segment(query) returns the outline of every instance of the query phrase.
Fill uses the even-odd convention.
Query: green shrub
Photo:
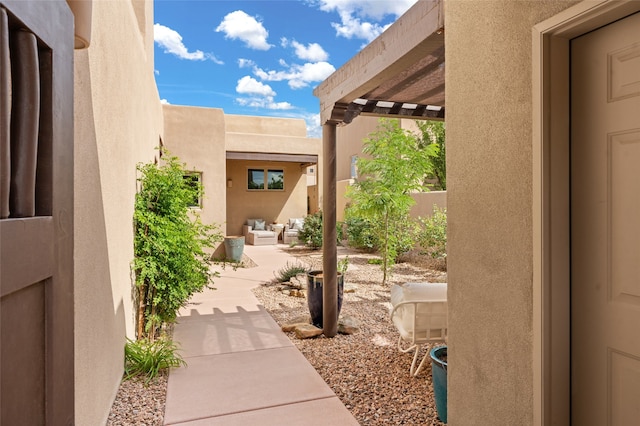
[[[216,225],[204,225],[195,211],[189,208],[194,199],[202,196],[202,184],[184,179],[188,173],[176,157],[163,150],[164,154],[158,165],[154,162],[138,165],[140,189],[135,198],[134,213],[134,256],[133,265],[137,290],[137,339],[145,337],[154,338],[163,323],[174,321],[178,311],[195,292],[199,292],[211,284],[215,274],[210,269],[210,255],[204,251],[223,239]]]
[[[307,273],[310,269],[301,264],[295,263],[290,265],[288,261],[287,264],[281,269],[274,273],[275,277],[278,282],[288,282],[292,278],[299,274]]]
[[[347,208],[346,214],[347,216],[345,221],[347,241],[348,245],[354,248],[368,250],[375,250],[379,245],[374,231],[370,221],[367,219],[357,217],[349,213]]]
[[[441,209],[434,205],[434,208],[432,216],[424,218],[418,218],[422,228],[419,232],[418,239],[419,244],[423,250],[434,258],[446,258],[447,226],[447,216],[446,209]]]
[[[346,256],[345,257],[339,260],[338,261],[337,267],[337,271],[343,275],[344,276],[345,275],[348,268],[349,262],[349,258],[350,257]]]
[[[298,236],[299,241],[314,249],[318,249],[322,247],[323,237],[323,222],[322,211],[318,211],[312,215],[309,215],[305,218],[303,228],[299,231]]]
[[[410,218],[409,215],[405,215],[392,222],[391,226],[395,241],[395,254],[394,263],[402,255],[413,249],[416,244],[416,240],[419,234],[421,227],[418,221]]]
[[[128,339],[125,345],[125,380],[140,375],[145,375],[147,383],[159,374],[160,371],[167,368],[175,367],[186,366],[186,362],[182,358],[177,352],[178,349],[174,342],[165,338],[160,338],[153,341],[143,339],[135,341]]]

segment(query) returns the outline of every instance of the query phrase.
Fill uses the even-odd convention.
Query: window
[[[264,189],[264,170],[260,169],[248,169],[248,190],[257,190]]]
[[[247,190],[284,190],[284,171],[276,169],[248,169],[248,179]]]
[[[352,155],[351,157],[351,161],[350,178],[355,179],[357,178],[357,162],[358,156],[356,155]]]
[[[284,177],[283,170],[267,170],[268,180],[268,189],[273,190],[284,190]]]
[[[194,172],[183,175],[183,179],[184,179],[187,185],[197,190],[198,190],[202,180],[202,172]],[[193,199],[188,203],[189,207],[194,208],[202,208],[201,191],[197,191]]]

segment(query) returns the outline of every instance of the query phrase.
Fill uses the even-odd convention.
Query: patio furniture
[[[423,345],[441,342],[446,342],[447,332],[447,283],[430,283],[423,282],[419,283],[406,283],[402,285],[393,285],[391,289],[391,320],[400,333],[398,348],[403,353],[414,351],[414,355],[410,370],[410,375],[417,376],[429,356],[428,351],[416,369],[417,360]],[[409,347],[403,348],[407,343]]]
[[[245,243],[252,245],[274,245],[278,243],[278,233],[271,230],[270,225],[267,225],[263,219],[248,219],[243,227],[243,234],[245,237]]]
[[[304,223],[304,218],[290,218],[288,222],[285,225],[283,233],[283,243],[288,244],[292,242],[298,242],[298,235],[299,231],[303,229]]]
[[[277,236],[277,240],[281,240],[283,237],[283,231],[285,227],[285,225],[284,224],[274,223],[270,225],[272,231],[276,232]]]

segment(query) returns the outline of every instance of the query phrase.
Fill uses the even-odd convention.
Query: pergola
[[[443,120],[445,111],[444,80],[444,5],[442,0],[420,0],[382,34],[323,82],[314,91],[314,95],[320,99],[320,114],[323,127],[323,266],[324,274],[323,299],[323,320],[325,337],[334,337],[337,332],[337,261],[336,200],[336,126],[349,124],[358,115],[384,116],[402,118]]]

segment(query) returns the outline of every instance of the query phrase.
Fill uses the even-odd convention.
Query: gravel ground
[[[148,384],[145,384],[145,379],[140,377],[130,379],[122,382],[120,386],[107,421],[107,425],[119,426],[130,425],[142,426],[161,425],[163,424],[166,395],[168,372],[165,371]]]
[[[389,306],[390,288],[392,284],[414,281],[446,282],[446,272],[429,268],[434,266],[418,255],[410,256],[410,262],[395,265],[393,274],[387,284],[381,285],[382,273],[379,265],[374,265],[367,263],[374,255],[340,249],[339,258],[349,255],[349,268],[345,275],[345,286],[355,286],[355,293],[345,293],[341,314],[356,318],[360,325],[360,331],[352,335],[339,335],[330,339],[322,336],[312,339],[300,340],[292,333],[287,333],[294,344],[309,361],[356,418],[361,425],[442,425],[437,416],[431,381],[431,367],[428,361],[417,377],[411,377],[409,371],[413,355],[400,352],[397,347],[398,334],[389,317]],[[254,293],[278,323],[282,325],[309,314],[305,299],[288,296],[278,290],[274,282],[255,288]],[[321,269],[322,259],[320,253],[292,249],[291,254],[314,269]],[[426,354],[428,350],[424,349],[421,355]]]
[[[396,265],[388,283],[381,286],[382,274],[379,266],[368,263],[375,255],[339,248],[339,258],[349,256],[349,267],[345,276],[345,287],[355,287],[355,292],[344,294],[341,315],[353,316],[360,324],[360,332],[349,336],[339,335],[330,339],[322,336],[312,339],[298,340],[293,333],[287,333],[291,340],[362,425],[444,425],[437,418],[431,382],[431,369],[429,361],[416,378],[408,375],[413,355],[400,353],[397,347],[398,334],[389,318],[389,306],[390,288],[392,284],[413,281],[446,282],[446,272],[440,271],[442,267],[417,254],[404,257],[406,262]],[[122,382],[107,421],[107,425],[130,425],[143,426],[162,425],[165,405],[168,373],[164,373],[149,384],[138,378]],[[305,299],[288,296],[277,290],[275,283],[266,283],[253,290],[255,295],[280,325],[309,314]],[[295,247],[287,250],[300,261],[314,269],[321,269],[322,261],[321,252]],[[428,351],[423,349],[422,356]]]

